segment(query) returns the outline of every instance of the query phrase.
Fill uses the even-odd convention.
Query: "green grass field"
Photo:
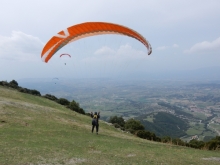
[[[220,124],[210,124],[210,126],[216,129],[220,130]]]
[[[189,135],[198,135],[203,133],[204,130],[205,132],[204,124],[199,124],[191,123],[190,125],[191,127],[185,132]]]
[[[0,165],[32,165],[39,164],[43,165],[82,164],[95,165],[99,164],[106,165],[135,165],[139,164],[162,165],[174,165],[178,164],[183,165],[203,165],[210,164],[215,165],[219,164],[219,160],[215,160],[220,157],[219,151],[214,151],[200,150],[184,147],[154,142],[138,138],[131,134],[119,130],[100,120],[100,130],[98,135],[91,133],[91,121],[90,117],[76,113],[56,103],[41,97],[34,96],[18,92],[14,90],[0,87]]]
[[[206,120],[207,118],[204,113],[194,112],[196,113],[193,113],[194,116],[202,120]]]

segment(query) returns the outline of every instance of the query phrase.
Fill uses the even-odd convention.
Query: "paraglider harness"
[[[93,117],[92,121],[92,125],[96,125],[97,123],[98,118],[97,114],[94,114]]]
[[[91,111],[92,123],[92,125],[95,125],[93,126],[98,125],[98,123],[99,113],[95,112],[94,115]]]

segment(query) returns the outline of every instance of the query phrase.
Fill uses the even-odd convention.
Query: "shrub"
[[[2,81],[1,80],[0,85],[5,86],[9,86],[9,83],[6,81]]]
[[[21,87],[17,90],[20,92],[24,93],[28,93],[28,89],[26,88],[21,88]]]
[[[185,143],[185,142],[178,138],[176,138],[172,140],[172,144],[183,146],[187,145]]]
[[[58,102],[58,98],[53,95],[49,94],[45,94],[47,95],[42,96],[53,101]]]
[[[85,111],[81,108],[80,107],[78,102],[77,104],[77,102],[73,100],[72,103],[71,101],[67,107],[74,111],[79,112],[77,113],[85,114]]]
[[[136,132],[136,135],[141,138],[149,140],[158,141],[159,142],[162,140],[153,133],[145,130],[140,130]]]
[[[136,135],[141,138],[151,140],[151,133],[147,131],[143,130],[140,130],[136,132]]]
[[[139,130],[144,130],[145,128],[144,127],[140,122],[140,121],[133,119],[129,119],[129,120],[125,122],[125,129],[131,132],[132,133],[134,133]]]
[[[220,150],[220,136],[216,136],[215,138],[211,139],[211,141],[207,142],[205,146],[207,148],[210,150]]]
[[[172,141],[171,137],[167,136],[161,138],[161,142],[166,143],[168,143]]]
[[[41,96],[41,93],[39,91],[35,90],[29,90],[29,93],[33,95],[40,96]]]
[[[17,81],[13,80],[9,82],[9,86],[13,88],[18,88],[18,84]]]
[[[69,106],[70,102],[66,99],[65,98],[61,98],[56,101],[59,103],[59,104]]]
[[[114,124],[118,124],[120,127],[124,127],[125,123],[124,119],[121,117],[113,116],[115,117],[110,117],[109,122],[110,123]]]
[[[205,142],[194,139],[190,141],[188,141],[190,142],[186,145],[193,148],[200,149],[204,148],[205,144]]]
[[[75,111],[81,114],[85,114],[85,111],[81,108],[80,108],[76,110]]]

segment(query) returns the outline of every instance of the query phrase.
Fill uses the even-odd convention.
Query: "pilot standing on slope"
[[[99,126],[99,124],[100,112],[97,113],[96,111],[93,115],[93,112],[91,112],[90,115],[92,119],[92,133],[93,133],[95,126],[96,128],[96,134],[98,134]]]

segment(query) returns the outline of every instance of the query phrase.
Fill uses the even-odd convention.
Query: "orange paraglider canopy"
[[[152,51],[152,49],[150,44],[142,35],[135,31],[127,27],[120,25],[111,23],[103,22],[87,22],[79,24],[69,27],[62,31],[61,31],[50,39],[44,47],[42,51],[41,57],[44,62],[48,62],[55,53],[64,46],[69,43],[76,40],[87,37],[96,35],[105,34],[116,34],[125,35],[131,37],[132,37],[138,40],[146,46],[148,50],[148,55],[150,55]]]

